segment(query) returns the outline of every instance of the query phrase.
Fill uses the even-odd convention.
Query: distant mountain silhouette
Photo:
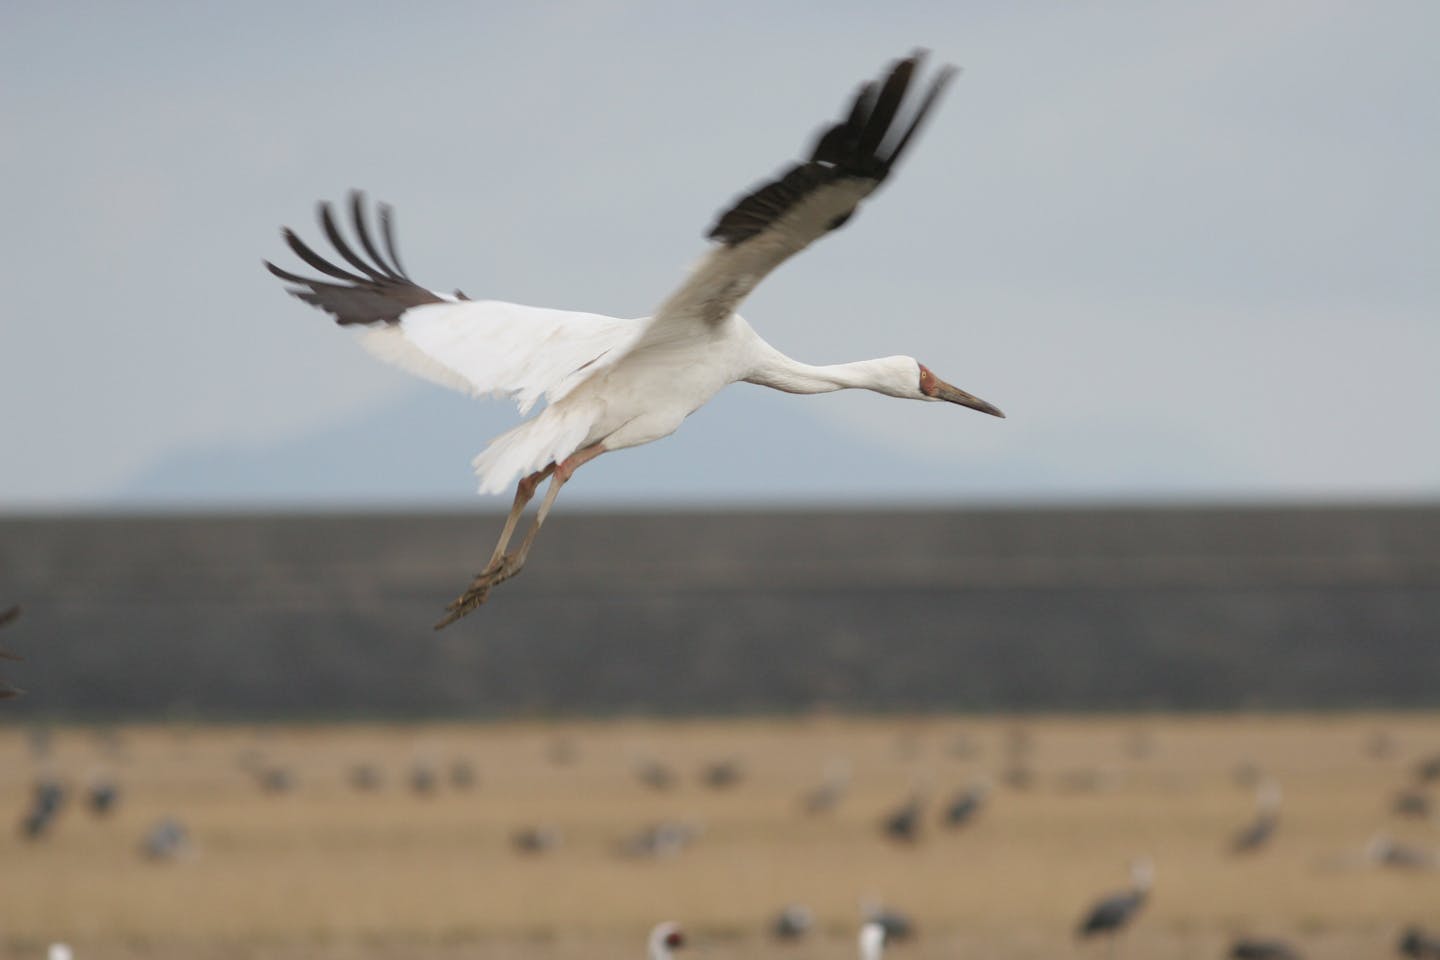
[[[618,505],[766,503],[794,506],[847,503],[956,505],[985,502],[1154,499],[1159,490],[1172,500],[1264,496],[1253,471],[1168,425],[1143,420],[1108,422],[1081,419],[1040,432],[1026,429],[1020,417],[1002,424],[955,408],[956,428],[1010,430],[1017,440],[986,453],[931,457],[842,428],[813,412],[825,397],[796,397],[740,383],[720,393],[670,438],[595,461],[564,495],[564,502]],[[519,421],[511,404],[497,400],[479,401],[434,387],[417,386],[413,392],[294,437],[250,447],[198,445],[159,459],[114,493],[113,502],[133,505],[355,507],[476,506],[470,460],[494,437]],[[486,498],[484,503],[503,510],[505,498]]]
[[[838,429],[802,409],[807,400],[739,384],[721,394],[671,438],[587,465],[583,479],[564,494],[566,502],[636,503],[718,501],[806,503],[863,500],[928,499],[950,502],[972,491],[1003,490],[1016,480],[1017,469],[968,463],[964,478],[956,478],[953,464],[928,460]],[[236,448],[204,445],[177,452],[152,464],[116,494],[123,502],[208,505],[227,503],[364,504],[454,504],[468,502],[476,486],[468,462],[493,437],[518,421],[510,405],[497,401],[481,402],[437,389],[420,388],[400,401],[365,410],[317,430],[270,444]]]

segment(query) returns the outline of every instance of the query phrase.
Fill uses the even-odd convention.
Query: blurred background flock
[[[881,922],[887,956],[926,958],[1440,957],[1440,397],[1433,380],[1440,344],[1437,11],[1429,4],[974,7],[731,4],[723,15],[658,3],[391,6],[361,2],[303,7],[38,5],[0,11],[0,168],[7,176],[0,285],[0,957],[32,958],[65,941],[80,959],[639,958],[656,923],[678,921],[692,957],[855,957],[862,923]],[[639,317],[697,255],[713,212],[797,153],[851,85],[917,44],[965,70],[897,180],[847,228],[776,273],[742,311],[778,347],[815,363],[906,352],[1007,410],[1004,423],[872,396],[784,397],[739,384],[664,442],[591,464],[547,521],[545,549],[483,609],[441,634],[429,627],[489,547],[504,503],[474,499],[467,461],[514,417],[375,365],[320,316],[285,297],[258,264],[280,250],[277,228],[355,186],[395,206],[406,263],[418,281],[479,296]]]

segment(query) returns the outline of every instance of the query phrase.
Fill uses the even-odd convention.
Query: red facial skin
[[[921,393],[927,396],[935,396],[935,386],[939,379],[924,364],[919,364],[920,373],[919,388]]]

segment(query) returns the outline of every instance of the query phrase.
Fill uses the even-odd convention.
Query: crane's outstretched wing
[[[328,203],[319,204],[319,226],[349,270],[318,255],[287,227],[282,235],[300,260],[332,280],[304,278],[265,261],[266,269],[289,285],[290,294],[331,314],[341,326],[364,327],[360,343],[373,354],[414,374],[472,395],[507,395],[514,398],[524,414],[543,396],[555,402],[594,372],[617,358],[639,329],[637,321],[493,301],[472,301],[459,292],[448,296],[418,285],[404,272],[395,250],[392,212],[386,204],[378,207],[384,254],[376,243],[365,210],[364,195],[356,190],[350,196],[351,226],[365,257],[347,242]]]
[[[862,200],[886,179],[956,72],[955,67],[942,66],[917,103],[906,105],[906,95],[925,55],[921,50],[894,64],[882,80],[862,85],[845,119],[822,130],[808,159],[746,195],[720,216],[707,236],[718,243],[656,313],[637,346],[692,336],[698,327],[723,321],[768,273],[821,236],[846,224]]]

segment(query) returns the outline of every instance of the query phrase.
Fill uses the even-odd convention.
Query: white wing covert
[[[593,373],[609,365],[622,351],[637,330],[638,322],[599,315],[526,306],[496,301],[462,301],[419,306],[405,312],[396,325],[367,330],[361,342],[373,353],[418,374],[477,395],[505,395],[514,398],[522,414],[528,413],[542,396],[552,403],[562,398]],[[395,338],[402,339],[429,364],[438,364],[445,375],[441,380],[418,368],[406,351],[396,350]]]
[[[453,296],[429,290],[411,280],[400,265],[393,239],[393,219],[389,206],[379,205],[383,255],[365,214],[363,194],[355,190],[350,197],[351,228],[366,256],[359,255],[346,240],[328,203],[319,204],[319,225],[349,270],[319,256],[288,228],[282,233],[288,245],[306,264],[338,282],[301,277],[265,262],[268,271],[290,284],[289,293],[331,314],[341,326],[362,326],[361,343],[369,352],[418,376],[476,396],[513,396],[523,415],[543,396],[553,403],[620,356],[642,326],[638,321],[500,302],[471,300],[458,291]]]

